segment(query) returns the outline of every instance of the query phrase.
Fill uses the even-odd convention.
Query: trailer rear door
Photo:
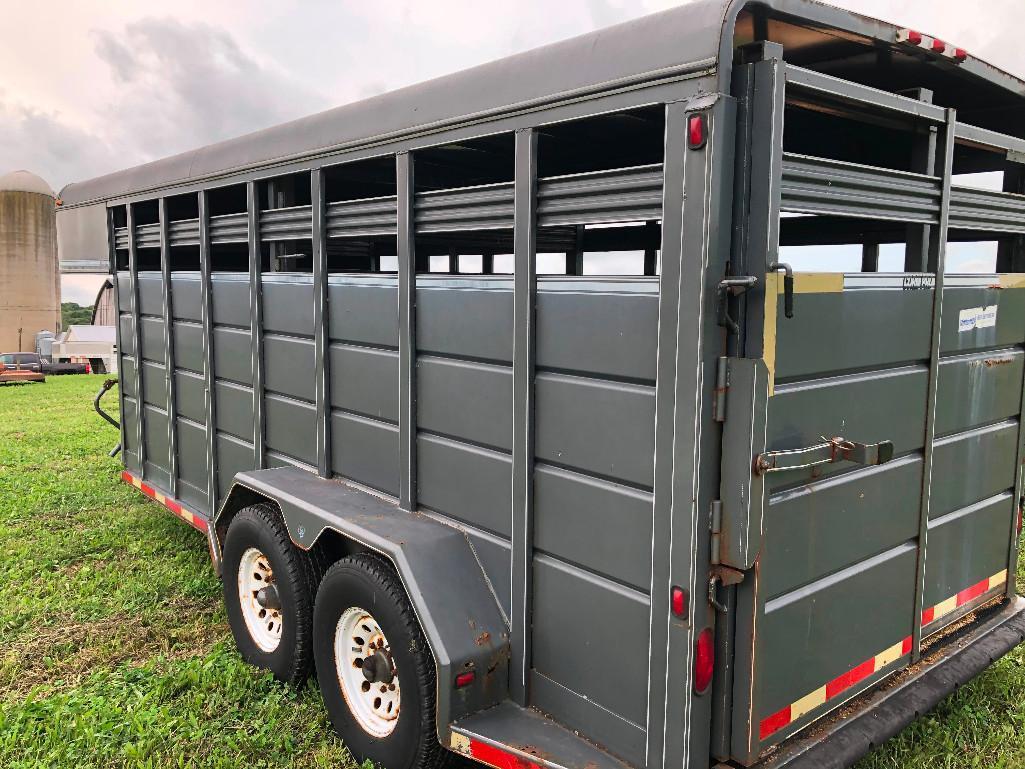
[[[1025,333],[1025,280],[1020,274],[944,275],[944,249],[954,227],[1008,233],[1025,231],[1025,197],[1005,192],[971,193],[949,183],[957,128],[953,111],[926,110],[935,163],[931,173],[916,174],[782,152],[782,141],[773,148],[777,188],[767,183],[767,215],[778,221],[779,211],[815,217],[877,219],[924,230],[922,270],[902,273],[798,273],[793,276],[792,317],[787,317],[783,267],[756,273],[764,290],[749,291],[746,336],[749,357],[733,361],[724,437],[722,563],[745,572],[736,594],[730,755],[751,764],[765,751],[918,657],[921,641],[1012,588],[1021,464],[1021,419]],[[776,61],[753,64],[781,101],[813,76]],[[874,97],[869,91],[835,81],[832,99]],[[779,260],[777,228],[764,245],[769,263]],[[1003,222],[985,224],[985,208],[1008,212]],[[753,118],[782,127],[779,115]],[[736,459],[749,447],[747,465]]]

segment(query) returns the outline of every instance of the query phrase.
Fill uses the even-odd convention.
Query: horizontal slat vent
[[[235,243],[248,241],[248,218],[245,212],[211,217],[209,223],[209,232],[211,243]]]
[[[661,163],[637,167],[542,179],[538,180],[538,225],[546,226],[611,222],[660,220],[662,215],[662,185],[663,175]]]
[[[395,235],[397,230],[397,204],[395,195],[384,197],[335,202],[327,204],[326,219],[327,237],[362,237],[378,235]]]
[[[1025,231],[1025,196],[1008,193],[960,187],[952,187],[951,195],[949,226],[953,228],[1023,234]]]
[[[171,246],[195,246],[199,244],[199,219],[190,219],[170,222],[169,227],[169,240]]]
[[[141,248],[160,248],[160,227],[159,223],[153,223],[151,224],[136,225],[136,247]]]
[[[303,239],[312,238],[312,207],[308,205],[287,208],[266,210],[260,213],[259,224],[261,241],[273,241]]]
[[[538,179],[538,224],[546,227],[596,223],[660,220],[662,215],[662,165],[652,165]],[[418,233],[485,230],[511,230],[514,222],[513,182],[492,185],[418,193],[415,199],[415,226]],[[326,235],[330,238],[394,235],[397,231],[397,205],[395,196],[328,203],[326,213]],[[306,239],[312,237],[312,210],[311,205],[261,211],[258,216],[261,241]],[[245,212],[211,217],[209,227],[211,244],[248,242],[248,218]],[[170,222],[169,237],[171,246],[197,245],[199,241],[199,223],[197,219]],[[159,225],[139,225],[136,230],[138,246],[159,246]],[[128,248],[127,228],[116,228],[115,243],[117,248]]]
[[[452,190],[435,191],[417,194],[415,200],[415,213],[416,231],[420,233],[432,232],[501,229],[512,229],[514,216],[513,182]]]
[[[782,211],[924,223],[938,223],[941,180],[934,177],[887,169],[860,165],[822,158],[784,153],[780,207]]]

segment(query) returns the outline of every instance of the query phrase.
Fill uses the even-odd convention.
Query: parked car
[[[38,354],[17,352],[18,353],[0,353],[0,383],[15,382],[45,382],[45,374],[42,361]]]

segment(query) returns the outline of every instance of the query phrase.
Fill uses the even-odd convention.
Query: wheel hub
[[[239,562],[237,580],[241,612],[250,636],[259,649],[267,653],[273,652],[280,644],[283,622],[281,602],[273,571],[267,556],[258,549],[250,547],[244,552]]]
[[[255,597],[258,604],[265,609],[274,610],[279,610],[282,608],[280,598],[276,584],[272,584],[259,590]]]
[[[364,676],[369,683],[378,683],[391,684],[394,678],[394,674],[393,663],[389,652],[380,649],[371,656],[364,658],[361,669]]]
[[[401,699],[400,676],[388,641],[376,620],[370,613],[359,607],[351,607],[342,614],[336,626],[334,645],[336,673],[344,699],[353,717],[364,731],[377,738],[385,738],[394,731],[399,717]]]

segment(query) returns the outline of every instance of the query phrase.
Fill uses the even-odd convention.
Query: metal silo
[[[59,274],[58,270],[54,194],[46,181],[29,172],[20,169],[0,176],[0,351],[34,351],[36,333],[43,330],[59,332],[61,323]]]

